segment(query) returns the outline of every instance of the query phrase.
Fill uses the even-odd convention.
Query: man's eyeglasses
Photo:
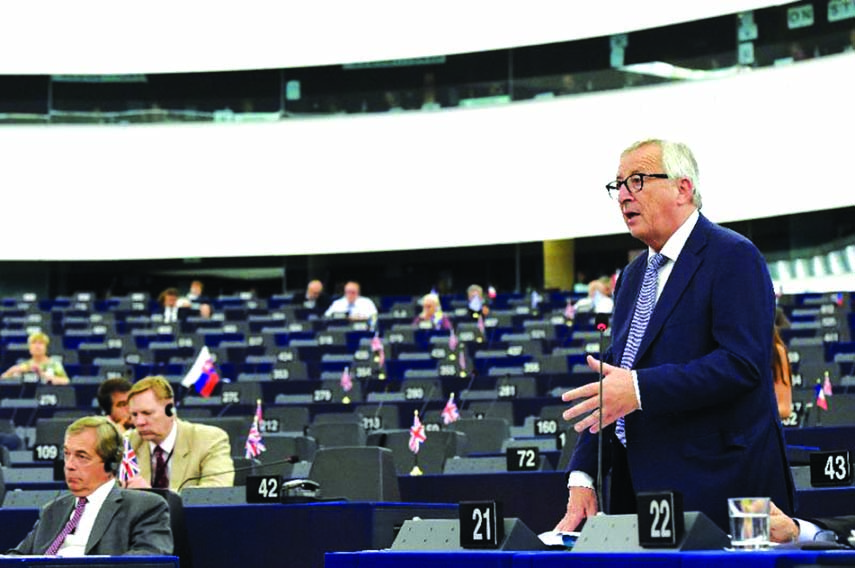
[[[605,185],[609,195],[613,199],[617,199],[621,186],[625,185],[627,189],[630,193],[635,193],[639,192],[643,189],[644,177],[662,179],[667,179],[669,176],[663,173],[657,174],[651,174],[638,173],[631,175],[622,181],[613,181]]]

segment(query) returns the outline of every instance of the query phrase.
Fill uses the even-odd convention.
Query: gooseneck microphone
[[[187,478],[180,484],[176,492],[180,493],[184,486],[189,482],[231,473],[238,473],[240,472],[254,470],[258,467],[267,467],[277,465],[290,464],[294,464],[300,461],[299,456],[295,455],[290,455],[283,459],[269,462],[264,464],[254,463],[251,465],[218,472],[208,473]]]
[[[605,334],[608,329],[609,321],[609,315],[605,313],[597,313],[595,316],[595,326],[599,334],[599,361],[598,384],[599,395],[598,400],[598,445],[597,468],[597,489],[598,511],[604,513],[603,488],[603,380],[604,376],[603,365],[603,355],[605,351]]]

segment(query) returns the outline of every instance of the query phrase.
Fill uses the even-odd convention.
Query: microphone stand
[[[203,474],[187,478],[181,483],[176,491],[179,494],[186,484],[192,481],[196,481],[210,477],[215,477],[221,475],[232,473],[237,473],[247,471],[255,472],[259,460],[253,459],[250,466],[239,467],[224,471]],[[294,454],[283,459],[269,462],[258,467],[267,467],[276,465],[291,464],[297,463],[299,461],[299,457]]]
[[[605,351],[605,333],[608,328],[608,314],[596,314],[595,321],[596,328],[599,332],[599,348],[598,397],[598,449],[597,472],[597,489],[598,511],[602,513],[604,510],[603,487],[603,380],[604,376],[603,365],[603,355]]]

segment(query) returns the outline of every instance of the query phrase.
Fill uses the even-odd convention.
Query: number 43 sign
[[[852,470],[849,452],[848,450],[837,450],[839,451],[814,452],[810,454],[810,481],[812,486],[817,487],[840,486],[850,485],[852,482]]]

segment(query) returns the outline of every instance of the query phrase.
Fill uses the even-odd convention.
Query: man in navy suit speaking
[[[701,216],[697,165],[691,150],[683,144],[660,140],[647,140],[634,144],[622,153],[616,179],[607,185],[608,194],[617,202],[630,234],[648,246],[622,273],[615,288],[611,346],[602,354],[604,379],[602,400],[603,472],[612,474],[607,499],[609,513],[634,513],[636,492],[672,490],[682,492],[685,511],[702,511],[727,532],[728,524],[727,497],[769,496],[786,511],[792,511],[794,490],[786,459],[771,375],[772,335],[775,306],[773,288],[764,258],[749,240]],[[566,420],[576,420],[575,429],[581,433],[569,465],[567,512],[555,529],[573,531],[583,519],[598,512],[596,488],[600,393],[596,382],[566,392],[561,399],[574,404],[563,413]],[[589,355],[588,366],[598,371],[601,363]]]

